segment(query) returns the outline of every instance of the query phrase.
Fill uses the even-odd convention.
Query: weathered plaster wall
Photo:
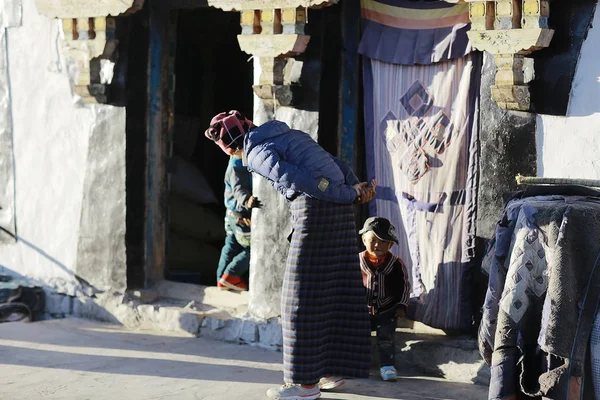
[[[251,250],[250,274],[249,309],[254,316],[261,318],[270,318],[280,315],[281,289],[289,245],[287,238],[291,231],[291,222],[288,202],[273,189],[270,183],[264,179],[255,175],[253,191],[265,206],[261,209],[253,211],[253,224]],[[275,119],[285,122],[292,128],[308,132],[316,141],[318,128],[319,113],[315,111],[308,111],[287,107],[276,108],[274,115],[272,108],[264,104],[262,100],[255,96],[254,119],[255,124],[259,125],[271,119]],[[257,82],[261,72],[259,62],[255,58],[255,82]],[[309,72],[316,75],[315,79],[319,80],[320,69]]]
[[[0,80],[10,88],[14,154],[14,181],[16,189],[16,223],[18,238],[17,242],[0,244],[0,272],[14,273],[40,280],[51,286],[60,286],[65,290],[72,290],[77,274],[84,271],[86,280],[98,288],[107,288],[110,284],[120,288],[125,287],[124,229],[124,170],[125,110],[104,106],[82,107],[75,103],[70,84],[70,74],[76,73],[62,55],[60,23],[39,15],[33,0],[23,0],[23,25],[6,29],[9,74],[6,78],[0,75]],[[94,273],[106,269],[123,270],[123,274]]]
[[[0,6],[0,180],[1,184],[0,189],[0,242],[14,242],[16,233],[15,214],[15,202],[14,167],[12,129],[11,98],[10,87],[8,83],[9,74],[8,65],[8,55],[6,49],[6,28],[20,26],[22,17],[21,6],[21,0],[6,0]]]
[[[491,87],[494,83],[495,73],[494,60],[492,55],[485,53],[481,82],[480,113],[480,155],[479,188],[477,214],[477,236],[488,240],[494,235],[496,223],[502,215],[503,207],[503,195],[507,192],[517,189],[515,178],[517,174],[529,175],[535,174],[536,164],[535,133],[536,126],[535,115],[530,113],[509,111],[500,109],[491,97]]]
[[[559,117],[544,115],[538,115],[537,143],[538,161],[538,175],[543,177],[600,179],[600,54],[597,50],[600,46],[600,12],[596,11],[593,22],[583,45],[573,83],[566,117]]]

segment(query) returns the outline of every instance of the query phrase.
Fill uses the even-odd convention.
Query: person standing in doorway
[[[240,122],[238,111],[231,111],[227,113],[222,113],[214,117],[211,122],[210,127],[205,133],[206,136],[216,142],[226,154],[231,155],[225,174],[224,183],[225,181],[224,201],[226,209],[225,224],[226,235],[217,270],[217,286],[222,289],[238,291],[248,290],[248,285],[243,279],[249,269],[250,253],[251,221],[251,209],[261,207],[261,203],[252,193],[252,175],[242,163],[243,132],[253,125],[248,119],[241,122],[242,128],[237,126]],[[244,123],[248,127],[244,128]]]
[[[348,166],[325,151],[305,132],[290,129],[284,122],[270,121],[257,128],[249,127],[244,140],[244,154],[249,170],[269,180],[277,191],[290,202],[293,226],[282,291],[282,318],[284,361],[284,385],[267,391],[267,397],[278,400],[317,399],[321,394],[320,390],[332,389],[344,383],[344,378],[368,378],[370,363],[370,322],[364,295],[358,255],[353,204],[366,203],[375,196],[375,182],[360,182]]]

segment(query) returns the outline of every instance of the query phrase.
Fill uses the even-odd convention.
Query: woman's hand
[[[356,203],[361,204],[367,203],[375,197],[376,193],[376,181],[374,178],[370,183],[367,182],[363,182],[353,186],[357,193],[357,197],[355,201]]]

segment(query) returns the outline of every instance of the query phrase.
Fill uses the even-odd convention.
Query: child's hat
[[[394,225],[387,219],[382,217],[369,217],[365,222],[363,228],[359,232],[361,235],[371,231],[376,235],[379,239],[394,242],[398,244],[398,239]]]
[[[215,142],[226,154],[231,155],[243,147],[243,142],[245,134],[254,127],[253,123],[238,111],[234,110],[227,113],[224,112],[217,115],[211,120],[209,128],[205,132],[205,136]]]

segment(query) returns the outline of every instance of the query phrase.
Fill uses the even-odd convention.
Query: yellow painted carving
[[[296,15],[296,19],[298,22],[302,22],[306,21],[306,13],[305,9],[298,9]]]
[[[95,18],[94,24],[95,30],[106,30],[106,18]]]
[[[470,6],[470,16],[473,17],[481,17],[485,16],[485,3],[471,3]]]
[[[253,25],[254,21],[255,15],[253,10],[249,10],[241,12],[241,24],[246,25]]]
[[[524,1],[524,5],[523,10],[524,14],[533,15],[539,15],[540,12],[539,1],[535,0],[532,0],[528,1]]]
[[[274,10],[264,10],[263,12],[262,10],[261,18],[263,22],[273,22],[274,14]]]
[[[496,14],[499,16],[512,16],[513,14],[513,6],[512,2],[497,2],[496,7]]]
[[[62,23],[63,30],[66,34],[66,32],[72,32],[73,28],[73,20],[71,19],[65,19],[61,21],[63,22]]]
[[[295,23],[296,21],[296,10],[294,9],[283,9],[282,12],[282,23]]]

